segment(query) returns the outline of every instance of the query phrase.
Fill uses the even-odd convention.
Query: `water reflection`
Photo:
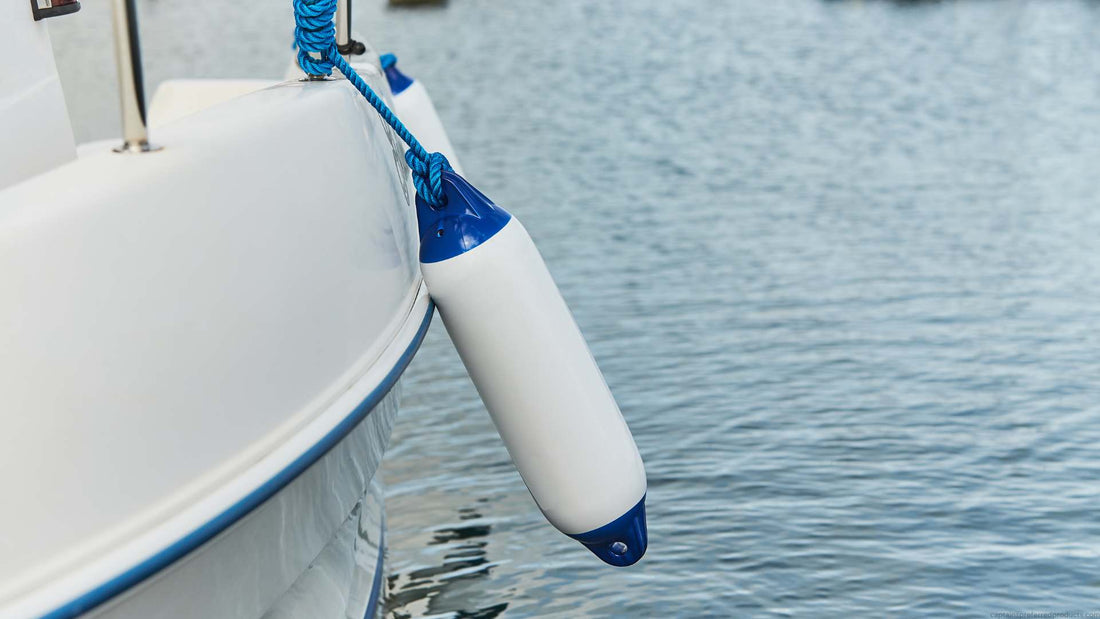
[[[448,0],[388,0],[388,4],[392,8],[406,9],[407,8],[444,8],[448,4]]]
[[[458,591],[470,586],[476,586],[478,580],[486,578],[499,563],[490,561],[487,555],[493,525],[474,507],[461,507],[456,511],[460,523],[432,528],[430,545],[442,547],[442,559],[439,565],[410,569],[392,574],[389,578],[388,589],[390,593],[386,600],[387,615],[393,619],[403,619],[423,615],[489,619],[503,613],[508,607],[507,603],[491,604],[471,610],[448,611],[449,601],[439,605],[436,600],[447,600],[451,591]]]

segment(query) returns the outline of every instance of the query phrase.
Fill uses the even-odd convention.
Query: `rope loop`
[[[296,22],[295,39],[298,50],[298,64],[306,74],[317,76],[329,76],[334,68],[338,69],[374,108],[383,119],[409,147],[405,154],[405,158],[413,174],[414,184],[419,195],[433,208],[440,208],[446,204],[446,197],[443,190],[442,173],[452,169],[445,156],[440,153],[430,153],[426,150],[383,101],[356,72],[339,53],[336,42],[336,32],[334,20],[338,0],[292,0]]]
[[[334,65],[331,59],[339,54],[333,52],[336,45],[336,33],[334,20],[337,4],[335,0],[293,0],[293,5],[296,25],[295,32],[295,39],[298,49],[298,62],[303,71],[310,75],[325,76],[331,75]]]

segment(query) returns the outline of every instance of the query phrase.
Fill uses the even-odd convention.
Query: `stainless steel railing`
[[[148,137],[147,111],[145,97],[136,4],[135,0],[112,0],[112,7],[122,120],[123,144],[114,150],[121,153],[140,153],[151,152],[160,149],[150,144]]]

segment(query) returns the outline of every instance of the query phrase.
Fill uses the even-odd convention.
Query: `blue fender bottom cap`
[[[490,239],[506,225],[511,218],[509,213],[496,205],[454,171],[443,171],[442,182],[447,203],[441,208],[433,208],[417,194],[416,207],[421,244],[420,251],[420,263],[440,262],[456,257],[473,249]]]
[[[645,495],[637,504],[625,514],[607,525],[586,533],[570,536],[579,541],[604,562],[612,566],[623,567],[633,565],[643,557],[647,549],[648,539],[645,509]]]

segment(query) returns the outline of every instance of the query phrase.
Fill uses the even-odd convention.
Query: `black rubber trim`
[[[349,40],[348,44],[340,45],[338,46],[338,50],[341,55],[351,55],[356,56],[365,54],[366,50],[366,46],[364,43],[354,40]]]

